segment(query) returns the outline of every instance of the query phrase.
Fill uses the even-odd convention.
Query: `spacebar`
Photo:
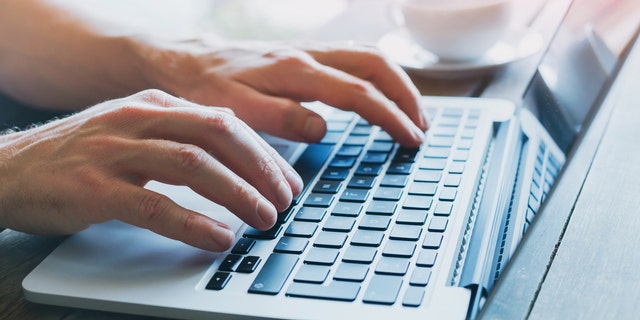
[[[335,281],[327,285],[322,285],[306,283],[292,283],[285,294],[289,296],[299,297],[323,299],[347,301],[354,301],[356,298],[360,289],[360,285],[358,283]]]
[[[276,295],[282,288],[298,260],[298,256],[289,254],[284,254],[272,253],[267,260],[252,284],[248,291],[254,293]]]

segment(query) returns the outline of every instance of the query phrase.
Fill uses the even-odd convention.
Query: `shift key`
[[[251,293],[274,295],[278,294],[295,266],[299,258],[295,255],[287,254],[272,253],[266,261],[248,291]]]

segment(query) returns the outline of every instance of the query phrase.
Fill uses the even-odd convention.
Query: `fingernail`
[[[414,127],[413,131],[414,139],[418,144],[422,144],[422,141],[423,143],[425,137],[425,133],[419,128],[415,126]]]
[[[316,141],[321,140],[325,133],[325,122],[321,117],[312,115],[306,118],[303,129],[303,134],[305,138],[309,141]]]
[[[281,181],[278,186],[276,192],[276,198],[280,207],[284,209],[290,205],[293,197],[291,189],[288,183],[284,181]]]
[[[259,199],[257,206],[257,211],[258,215],[265,225],[263,229],[267,229],[271,227],[275,224],[277,212],[274,206],[270,203],[264,199]]]
[[[425,112],[426,111],[421,111],[420,114],[420,128],[425,131],[428,130],[429,125],[427,120],[427,116]]]
[[[235,238],[234,232],[226,225],[218,223],[214,225],[213,239],[214,243],[218,246],[219,250],[225,250],[229,248],[232,244]]]

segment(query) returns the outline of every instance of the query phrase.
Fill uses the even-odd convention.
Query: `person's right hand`
[[[302,190],[302,180],[283,158],[228,109],[200,106],[156,90],[148,90],[126,98],[108,101],[66,118],[26,131],[0,136],[0,226],[27,232],[50,234],[67,234],[82,230],[92,224],[117,219],[206,250],[221,251],[231,246],[234,235],[230,228],[206,216],[180,207],[165,196],[142,187],[150,180],[188,186],[201,195],[227,208],[248,224],[264,231],[275,223],[276,212],[288,208],[294,194]]]

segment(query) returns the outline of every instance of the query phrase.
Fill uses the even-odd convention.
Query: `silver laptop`
[[[178,204],[221,220],[236,229],[237,241],[233,248],[223,253],[206,252],[117,221],[96,225],[68,238],[23,280],[26,299],[39,303],[174,318],[264,318],[317,319],[353,317],[389,319],[448,318],[455,319],[474,318],[486,297],[539,210],[565,163],[565,154],[581,129],[572,112],[563,104],[541,103],[539,98],[559,95],[545,82],[544,75],[538,72],[528,89],[522,106],[507,101],[483,98],[423,97],[423,103],[431,117],[431,127],[421,149],[406,149],[395,144],[386,132],[353,114],[318,104],[308,105],[326,117],[329,131],[321,143],[311,145],[297,144],[271,137],[266,137],[299,171],[307,188],[279,218],[275,227],[265,232],[247,226],[223,208],[195,194],[190,189],[153,182],[146,187],[171,197]],[[582,114],[578,123],[583,124],[588,116]]]

